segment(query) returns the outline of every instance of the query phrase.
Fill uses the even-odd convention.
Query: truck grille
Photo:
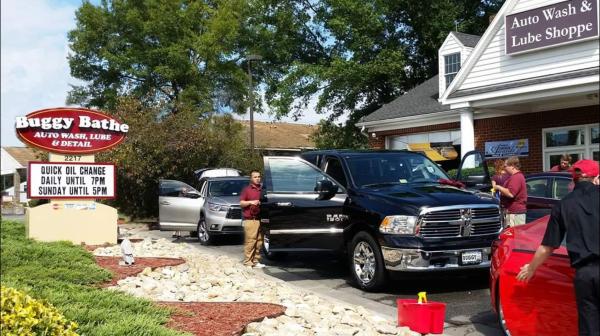
[[[499,233],[502,227],[500,217],[500,212],[498,206],[454,206],[425,209],[419,218],[420,229],[419,235],[424,238],[444,238],[474,236],[486,235]]]
[[[241,219],[242,217],[242,213],[241,208],[237,207],[230,207],[226,215],[226,218],[233,219]]]

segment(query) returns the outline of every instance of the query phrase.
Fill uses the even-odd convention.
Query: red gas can
[[[424,302],[420,303],[415,299],[397,299],[398,311],[398,326],[407,326],[413,331],[425,334],[431,333],[435,334],[439,334],[443,333],[443,329],[445,317],[445,303],[435,302]]]

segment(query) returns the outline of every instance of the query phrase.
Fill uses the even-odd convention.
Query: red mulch
[[[198,336],[220,336],[241,335],[248,323],[260,321],[266,317],[273,318],[282,315],[286,308],[280,305],[263,303],[239,302],[224,303],[220,302],[191,302],[187,303],[173,302],[162,302],[158,304],[165,306],[178,309],[172,316],[167,326],[173,329],[189,332]]]
[[[220,336],[241,335],[247,324],[261,320],[265,317],[273,318],[282,315],[286,308],[277,304],[235,302],[229,303],[207,302],[157,302],[161,305],[176,309],[167,325],[170,328],[191,333],[198,336]],[[113,275],[112,281],[103,283],[102,288],[116,284],[118,280],[137,274],[147,267],[154,268],[178,265],[184,263],[184,259],[176,258],[158,258],[136,257],[134,266],[119,266],[120,257],[113,257],[95,256],[97,262],[100,266],[109,270]],[[86,246],[90,251],[98,247]]]
[[[106,287],[116,285],[119,280],[135,275],[143,271],[147,267],[154,269],[159,267],[174,266],[182,264],[186,261],[180,258],[163,258],[135,257],[135,264],[128,266],[118,264],[122,259],[121,257],[99,256],[94,256],[98,265],[109,270],[113,275],[112,281],[101,284],[102,287]]]

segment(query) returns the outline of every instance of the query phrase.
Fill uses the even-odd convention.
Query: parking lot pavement
[[[343,259],[321,254],[299,254],[277,261],[262,259],[269,267],[256,271],[290,284],[355,305],[359,305],[392,319],[397,319],[396,299],[401,298],[415,298],[418,291],[426,290],[430,301],[446,302],[447,308],[444,334],[450,335],[491,336],[502,336],[495,316],[490,308],[487,272],[472,273],[462,276],[440,274],[426,277],[412,276],[407,279],[396,279],[382,292],[374,293],[364,292],[352,286],[347,265]],[[193,237],[172,238],[172,232],[150,231],[157,238],[169,238],[176,242],[189,244],[198,249],[207,249],[242,260],[242,237],[229,237],[219,240],[219,246],[203,246]]]

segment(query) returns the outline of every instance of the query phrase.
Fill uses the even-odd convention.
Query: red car
[[[514,336],[537,335],[578,335],[577,311],[573,283],[575,271],[571,268],[567,250],[563,243],[537,270],[533,278],[527,283],[517,281],[516,276],[523,265],[530,262],[544,235],[549,216],[545,216],[528,224],[505,229],[492,246],[492,259],[490,271],[490,286],[492,307],[497,313],[500,325],[505,334]]]

